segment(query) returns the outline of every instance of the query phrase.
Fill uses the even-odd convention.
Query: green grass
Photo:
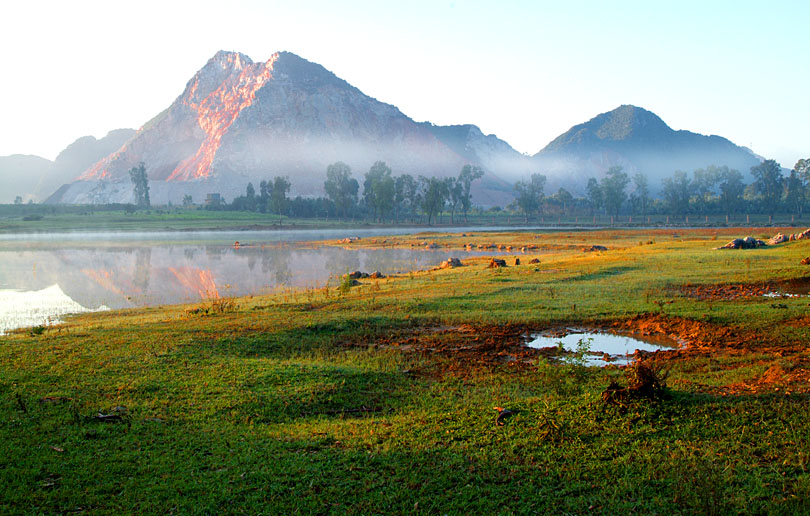
[[[486,270],[484,259],[462,268],[370,281],[342,292],[333,289],[240,299],[232,312],[191,314],[182,306],[82,315],[59,327],[11,334],[0,340],[0,512],[14,514],[107,514],[113,512],[155,514],[797,514],[810,512],[808,389],[799,384],[746,392],[726,388],[757,379],[776,364],[795,375],[806,368],[808,328],[787,324],[807,314],[807,298],[698,301],[678,295],[679,285],[774,280],[804,276],[799,260],[810,253],[810,243],[802,241],[756,251],[713,251],[714,242],[699,232],[641,247],[634,242],[651,240],[643,231],[542,236],[545,243],[611,243],[609,253],[583,253],[577,249],[541,254],[542,264]],[[603,404],[599,395],[612,379],[622,381],[622,370],[553,365],[534,355],[530,367],[511,367],[508,362],[441,352],[444,346],[475,346],[478,341],[451,330],[459,325],[516,325],[538,329],[574,323],[604,325],[640,314],[658,314],[767,336],[762,345],[786,347],[781,356],[752,349],[726,350],[721,342],[709,352],[668,362],[671,400],[633,403],[625,410]],[[494,425],[495,405],[518,411],[503,427]],[[438,351],[414,352],[407,343],[423,337]],[[100,422],[97,413],[121,415],[121,421]]]

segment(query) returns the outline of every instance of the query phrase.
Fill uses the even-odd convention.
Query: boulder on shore
[[[756,239],[752,236],[748,236],[744,238],[738,238],[731,241],[725,245],[715,249],[752,249],[767,246],[767,245],[764,241]]]
[[[488,268],[496,268],[505,267],[507,266],[505,261],[506,260],[493,258],[490,262],[488,266]]]
[[[439,267],[441,269],[460,267],[463,265],[460,259],[453,257],[451,257],[441,263]]]

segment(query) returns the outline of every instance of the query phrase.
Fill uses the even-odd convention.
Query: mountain
[[[511,185],[497,176],[497,163],[527,159],[493,136],[484,136],[475,126],[458,126],[467,129],[441,128],[415,122],[393,106],[375,100],[319,65],[287,52],[276,53],[266,62],[254,62],[242,53],[219,51],[187,84],[184,91],[167,109],[152,119],[119,149],[86,169],[77,181],[53,195],[49,201],[67,203],[132,202],[133,194],[127,171],[144,161],[150,182],[150,197],[154,203],[180,202],[186,193],[199,203],[207,193],[220,193],[228,199],[244,193],[246,183],[285,174],[290,177],[293,195],[323,195],[326,166],[340,160],[352,166],[354,176],[362,181],[362,176],[375,161],[384,160],[396,174],[443,176],[457,175],[464,164],[471,162],[486,169],[486,177],[475,185],[473,194],[477,203],[487,205],[504,204],[511,199]]]
[[[88,167],[117,149],[136,133],[134,129],[118,129],[109,132],[105,137],[98,139],[92,136],[85,136],[78,139],[62,151],[54,161],[32,155],[16,155],[0,157],[0,203],[11,203],[18,194],[25,202],[29,200],[40,202],[52,193],[58,186],[72,181]]]
[[[53,184],[58,185],[71,182],[89,167],[118,149],[127,141],[136,134],[136,130],[127,128],[112,130],[105,137],[98,139],[92,136],[85,136],[78,139],[63,150],[55,159],[53,169],[49,175],[48,179],[50,186],[48,193],[53,192]],[[43,184],[43,189],[47,188]]]
[[[18,195],[26,202],[30,200],[36,200],[34,194],[39,180],[46,175],[54,163],[40,156],[15,154],[13,155],[0,157],[0,203],[12,203]]]
[[[600,177],[612,166],[622,166],[629,175],[638,171],[645,173],[654,189],[676,170],[691,171],[711,165],[726,165],[747,174],[752,166],[759,164],[762,159],[747,148],[741,147],[720,136],[707,136],[683,130],[673,130],[660,118],[652,112],[630,105],[622,105],[612,111],[600,114],[587,122],[575,126],[555,139],[533,157],[539,167],[560,183],[575,182],[580,192],[589,177]]]

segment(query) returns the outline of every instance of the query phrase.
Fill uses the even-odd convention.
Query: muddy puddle
[[[589,331],[578,329],[569,329],[559,332],[536,334],[530,336],[526,346],[533,348],[547,350],[549,356],[553,356],[563,362],[576,363],[593,367],[602,367],[609,364],[620,365],[627,365],[634,360],[635,351],[648,352],[677,349],[682,347],[681,343],[667,337],[643,337],[597,331]]]

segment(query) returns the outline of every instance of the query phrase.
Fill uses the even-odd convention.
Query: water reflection
[[[386,274],[433,267],[451,255],[461,257],[483,254],[453,250],[369,249],[356,250],[331,247],[313,248],[297,244],[253,241],[236,249],[232,241],[178,242],[84,242],[66,241],[48,242],[37,240],[0,243],[0,292],[7,297],[0,297],[0,323],[5,329],[27,325],[34,319],[11,314],[10,306],[20,304],[9,296],[25,294],[29,297],[21,311],[39,316],[46,312],[56,317],[65,313],[104,309],[193,302],[214,297],[269,293],[280,288],[323,287],[330,279],[335,285],[338,276],[353,270],[380,271]],[[61,299],[58,310],[50,300],[55,296]],[[33,324],[42,324],[38,318]]]
[[[90,311],[89,309],[77,303],[65,294],[58,285],[53,285],[41,290],[35,291],[19,291],[7,289],[0,290],[0,335],[14,328],[29,327],[51,324],[59,321],[60,316]],[[108,309],[102,305],[97,309],[102,310]]]

